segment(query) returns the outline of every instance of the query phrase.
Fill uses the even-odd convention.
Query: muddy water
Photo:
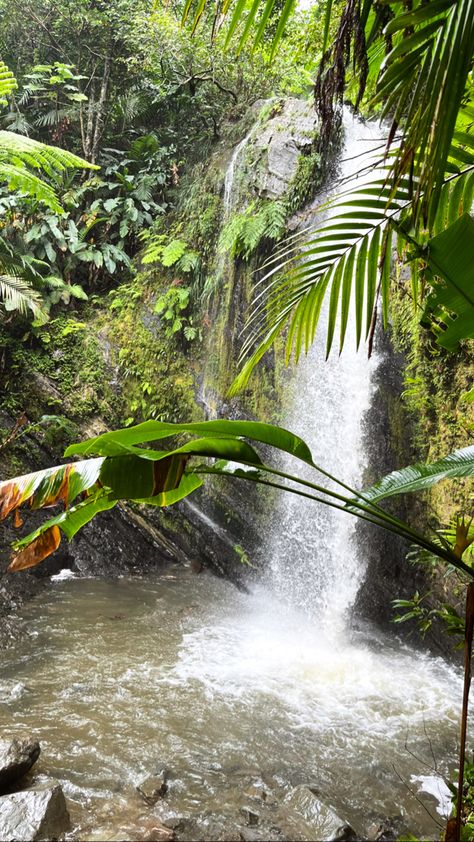
[[[420,788],[433,788],[432,778],[447,773],[446,758],[453,758],[461,693],[460,679],[444,662],[376,638],[347,641],[339,646],[303,614],[288,609],[264,591],[241,595],[230,583],[179,569],[155,580],[69,580],[56,582],[23,611],[24,636],[21,646],[3,655],[0,725],[4,733],[36,732],[43,746],[38,773],[60,779],[70,804],[76,839],[152,839],[157,819],[171,824],[180,839],[237,839],[247,820],[241,810],[249,805],[258,813],[261,838],[298,838],[285,836],[286,798],[298,784],[311,783],[340,816],[363,834],[381,816],[405,816],[409,828],[422,839],[437,838],[440,805]],[[170,770],[169,793],[156,807],[146,807],[133,788],[140,779],[162,766]],[[267,801],[252,800],[252,788],[265,787]]]

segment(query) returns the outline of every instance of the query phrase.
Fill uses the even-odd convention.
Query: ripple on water
[[[198,822],[211,814],[221,828],[238,826],[243,790],[252,776],[264,775],[279,800],[294,784],[315,780],[344,819],[363,829],[368,821],[367,806],[382,815],[408,814],[412,831],[427,838],[437,827],[405,787],[425,789],[428,807],[433,802],[426,784],[435,753],[440,773],[447,772],[446,759],[454,754],[461,689],[460,677],[442,661],[392,644],[331,640],[305,617],[289,610],[262,590],[247,596],[223,581],[182,571],[165,580],[122,580],[111,583],[76,579],[59,582],[28,607],[30,634],[18,649],[5,653],[3,688],[28,687],[28,692],[19,691],[14,705],[0,705],[0,727],[16,734],[34,730],[44,746],[38,771],[58,778],[65,784],[79,838],[98,839],[145,826],[150,816],[133,787],[158,765],[171,769],[170,792],[158,811],[170,811]],[[115,817],[105,810],[105,804],[115,805]]]

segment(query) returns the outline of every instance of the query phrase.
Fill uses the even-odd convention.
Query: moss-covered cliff
[[[175,186],[175,209],[162,218],[144,247],[157,249],[157,258],[137,265],[133,280],[91,297],[88,303],[58,309],[46,326],[34,327],[19,320],[1,327],[2,360],[0,382],[3,397],[0,421],[0,469],[3,477],[28,472],[59,461],[66,443],[111,428],[139,422],[147,418],[187,420],[220,415],[278,420],[281,358],[271,351],[241,398],[228,401],[225,394],[235,373],[241,330],[255,280],[255,269],[273,242],[284,233],[284,223],[314,189],[321,176],[313,145],[317,122],[311,103],[290,99],[257,104],[240,121],[230,124],[210,159],[196,163]],[[66,565],[85,573],[111,574],[139,570],[167,560],[207,563],[218,572],[241,581],[258,538],[249,521],[262,502],[260,497],[220,482],[197,496],[191,507],[185,504],[172,510],[149,513],[124,507],[90,524],[43,569],[47,575]],[[273,238],[261,231],[245,254],[229,258],[219,246],[224,222],[230,224],[250,206],[258,215],[276,209],[284,222]],[[6,606],[39,585],[33,574],[27,572],[3,579]],[[228,171],[237,147],[250,131],[244,157],[236,161],[231,182]],[[6,567],[11,529],[2,538],[2,570]],[[231,194],[231,210],[225,213],[226,191]],[[17,420],[26,420],[10,438]],[[35,518],[32,514],[24,528],[30,528]]]

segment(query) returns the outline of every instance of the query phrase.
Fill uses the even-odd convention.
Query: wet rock
[[[259,815],[251,809],[247,807],[242,807],[240,811],[245,820],[246,824],[249,826],[254,826],[258,825],[259,821]]]
[[[22,778],[31,768],[37,760],[40,754],[40,746],[38,741],[30,738],[22,740],[16,738],[11,740],[0,740],[0,792],[2,793]]]
[[[164,797],[168,790],[167,779],[168,781],[168,773],[166,769],[162,769],[155,774],[147,777],[140,783],[136,787],[137,791],[145,801],[145,802],[151,806],[157,802],[160,798]]]
[[[260,842],[260,840],[263,840],[261,833],[250,828],[245,828],[240,831],[240,839],[244,842]]]
[[[332,837],[333,842],[361,842],[361,837],[354,830],[350,825],[346,824],[341,827],[336,831],[336,835]]]
[[[321,839],[330,840],[335,838],[339,830],[345,824],[332,808],[323,802],[311,790],[308,786],[302,785],[297,787],[288,795],[278,811],[278,822],[284,832],[290,839],[309,840]]]
[[[0,838],[1,842],[14,839],[18,842],[27,842],[39,840],[56,840],[69,830],[70,821],[64,794],[58,782],[51,781],[46,784],[9,795],[0,797]]]
[[[0,681],[0,704],[9,704],[16,701],[23,696],[26,691],[26,687],[24,684],[13,679],[9,680],[8,679]]]
[[[193,573],[198,574],[202,572],[203,566],[201,560],[196,558],[192,558],[190,562],[190,569],[191,569]]]
[[[377,842],[395,842],[399,837],[407,834],[410,829],[406,820],[403,816],[395,816],[387,818],[379,818],[372,823],[369,827],[367,833],[368,838]]]
[[[244,795],[248,798],[256,800],[265,801],[267,800],[268,796],[267,790],[266,790],[262,781],[252,782],[252,783],[245,791]]]
[[[319,121],[313,105],[302,100],[289,97],[283,103],[275,104],[275,112],[264,125],[252,143],[252,168],[249,176],[255,183],[255,187],[259,195],[273,199],[280,198],[297,172],[301,155],[311,153]]]

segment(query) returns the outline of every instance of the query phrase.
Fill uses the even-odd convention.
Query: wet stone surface
[[[14,785],[20,783],[25,774],[31,769],[36,762],[40,754],[40,746],[38,741],[33,738],[21,739],[16,739],[9,740],[0,740],[0,794],[5,792]]]
[[[57,781],[51,782],[8,795],[0,797],[0,841],[5,842],[10,839],[18,842],[29,842],[39,840],[58,840],[70,827],[70,820],[65,798],[61,787]]]

